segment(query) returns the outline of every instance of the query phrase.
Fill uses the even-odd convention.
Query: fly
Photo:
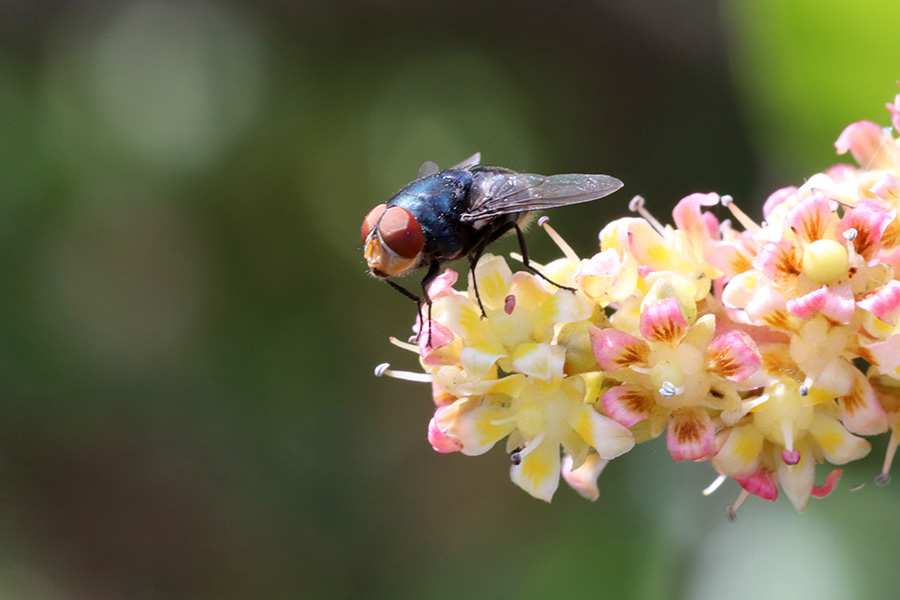
[[[594,201],[615,192],[623,186],[622,181],[607,175],[569,174],[548,176],[520,173],[505,168],[479,165],[480,153],[442,172],[434,162],[425,162],[420,169],[417,179],[401,189],[388,202],[375,206],[364,219],[361,230],[366,258],[371,274],[386,281],[389,285],[417,303],[420,312],[423,301],[428,307],[429,322],[431,315],[431,299],[428,294],[428,286],[437,276],[444,263],[467,257],[473,270],[486,247],[505,234],[515,230],[525,268],[559,288],[572,289],[553,282],[530,264],[522,230],[532,211]],[[409,274],[423,268],[428,269],[421,282],[422,296],[418,296],[395,282],[393,278]],[[477,281],[473,274],[473,287],[483,317],[485,313],[478,291]]]

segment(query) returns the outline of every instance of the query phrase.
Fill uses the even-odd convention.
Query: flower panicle
[[[510,457],[510,479],[534,497],[550,501],[561,479],[589,500],[599,497],[597,478],[609,462],[641,442],[664,435],[673,461],[707,461],[717,475],[707,495],[731,478],[740,489],[728,517],[750,496],[775,501],[781,491],[800,512],[811,497],[825,497],[839,484],[841,466],[864,457],[872,448],[866,438],[890,431],[887,456],[876,483],[886,484],[900,435],[900,149],[897,136],[900,95],[888,107],[894,131],[865,120],[846,127],[834,144],[839,154],[849,153],[858,166],[840,165],[809,177],[803,185],[776,190],[764,204],[764,221],[756,222],[729,195],[691,194],[676,204],[672,226],[655,219],[639,196],[629,206],[636,215],[607,223],[599,233],[599,246],[592,256],[581,258],[542,217],[538,223],[559,247],[563,258],[536,267],[545,277],[512,270],[504,257],[484,254],[470,274],[467,290],[454,289],[457,274],[449,269],[433,283],[430,322],[419,323],[416,331],[429,330],[430,343],[394,343],[418,354],[422,372],[396,371],[382,364],[375,373],[431,384],[435,410],[427,435],[435,451],[479,455],[502,441]]]

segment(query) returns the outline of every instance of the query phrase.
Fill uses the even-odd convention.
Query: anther
[[[504,307],[504,312],[508,315],[512,314],[515,308],[516,303],[516,299],[515,295],[511,294],[505,298]]]
[[[629,203],[628,207],[631,212],[636,212],[642,216],[658,233],[663,234],[665,230],[663,226],[650,213],[645,207],[645,199],[639,195],[635,195]]]
[[[854,228],[849,228],[843,232],[843,236],[847,241],[851,241],[855,240],[858,235],[858,231]]]
[[[659,394],[665,398],[669,398],[673,397],[678,394],[678,389],[673,383],[669,381],[664,381],[659,390]]]
[[[875,484],[879,486],[885,486],[890,482],[891,478],[888,473],[881,473],[874,478]]]
[[[517,449],[510,453],[510,459],[513,465],[517,465],[521,464],[522,458],[521,449]]]
[[[799,389],[798,392],[801,397],[806,397],[809,393],[809,388],[806,384],[802,384]]]

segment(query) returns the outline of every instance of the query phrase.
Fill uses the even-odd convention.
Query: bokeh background
[[[428,386],[372,377],[378,362],[414,369],[414,358],[388,344],[388,335],[408,336],[415,307],[366,273],[357,232],[365,213],[411,179],[424,159],[447,166],[481,150],[486,162],[532,172],[606,172],[624,179],[627,189],[605,202],[553,212],[553,224],[582,255],[594,251],[599,227],[625,213],[629,196],[642,193],[663,220],[679,198],[697,190],[732,194],[751,215],[777,187],[794,184],[837,161],[832,144],[845,125],[864,118],[886,124],[900,71],[900,5],[894,0],[714,0],[612,2],[337,0],[70,1],[4,0],[0,2],[0,599],[441,598],[888,598],[900,588],[900,486],[874,487],[886,440],[876,439],[871,457],[847,469],[840,489],[799,516],[784,498],[773,504],[752,498],[730,524],[723,513],[739,492],[732,482],[708,499],[698,492],[715,477],[708,464],[672,464],[662,444],[648,443],[612,463],[601,479],[601,499],[590,504],[563,485],[550,505],[533,499],[508,482],[508,457],[499,449],[479,458],[435,454],[424,437],[432,407]],[[533,231],[529,248],[538,262],[558,256],[541,231]]]

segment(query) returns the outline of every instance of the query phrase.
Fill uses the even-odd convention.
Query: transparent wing
[[[417,174],[417,179],[419,179],[433,175],[439,172],[439,167],[435,162],[429,161],[425,161],[421,166]]]
[[[621,181],[613,177],[605,175],[568,174],[547,177],[535,174],[505,173],[500,172],[490,177],[483,177],[477,183],[478,189],[473,190],[475,195],[469,210],[460,217],[464,221],[472,221],[507,214],[546,209],[597,200],[614,192],[624,186]]]
[[[476,153],[465,160],[451,167],[453,169],[459,169],[472,167],[480,164],[481,158],[480,152],[476,152]]]

